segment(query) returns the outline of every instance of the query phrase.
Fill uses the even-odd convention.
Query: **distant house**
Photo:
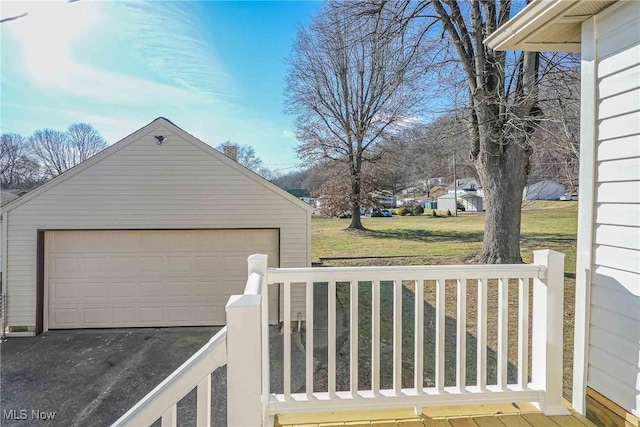
[[[465,193],[474,193],[483,196],[482,191],[482,186],[479,180],[475,178],[462,178],[460,179],[456,179],[456,186],[452,182],[447,188],[447,192],[450,194],[454,194],[456,191],[458,194]]]
[[[417,194],[421,194],[425,191],[424,187],[420,185],[416,185],[416,186],[409,187],[405,189],[401,190],[401,194],[404,195]]]
[[[454,210],[456,206],[454,200],[457,195],[457,202],[464,207],[465,211],[472,212],[483,212],[483,193],[482,186],[479,180],[475,178],[462,178],[456,180],[455,184],[453,183],[447,187],[447,195],[438,198],[438,208],[441,210]]]
[[[290,194],[308,204],[308,205],[316,207],[317,203],[316,199],[310,196],[309,190],[305,189],[287,189],[286,191]]]
[[[558,200],[566,191],[565,187],[561,184],[555,181],[548,179],[535,179],[533,180],[529,180],[526,185],[523,194],[523,200]]]
[[[386,190],[382,190],[381,192],[375,193],[371,195],[374,200],[381,205],[387,207],[397,207],[397,200],[394,194],[390,191]]]

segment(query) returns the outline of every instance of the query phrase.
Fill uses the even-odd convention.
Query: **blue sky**
[[[78,2],[2,2],[0,13],[2,18],[28,12],[26,17],[0,24],[1,62],[1,86],[0,125],[2,132],[18,132],[29,136],[35,129],[48,127],[62,130],[75,121],[92,123],[111,145],[161,115],[214,147],[226,139],[253,146],[268,167],[285,172],[297,164],[292,118],[283,114],[285,60],[294,41],[298,24],[307,24],[321,4],[317,2],[238,1],[234,2],[115,2],[82,0]]]

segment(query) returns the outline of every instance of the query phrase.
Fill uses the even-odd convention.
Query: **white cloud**
[[[295,139],[295,133],[289,130],[284,130],[283,132],[283,136],[288,139]]]
[[[127,2],[115,4],[118,16],[122,17],[121,31],[126,39],[130,41],[135,52],[149,67],[178,85],[190,90],[205,93],[210,96],[227,99],[232,97],[235,86],[233,79],[218,55],[214,46],[207,40],[204,22],[200,21],[199,4],[195,2],[182,2],[178,3],[168,2],[155,3],[149,2]]]
[[[21,56],[21,61],[11,61],[10,67],[22,67],[21,73],[38,87],[101,103],[125,103],[143,105],[161,103],[191,105],[210,103],[224,103],[230,98],[233,84],[214,52],[214,48],[202,40],[202,28],[192,21],[198,16],[180,7],[193,7],[188,3],[102,3],[85,1],[74,3],[47,2],[29,3],[8,3],[11,7],[3,11],[3,17],[27,11],[29,15],[2,26],[2,36],[10,38],[11,43],[5,42],[3,48],[10,45],[16,55]],[[84,40],[113,38],[111,49],[130,49],[147,69],[139,69],[134,75],[120,71],[117,63],[108,69],[92,64],[86,57],[91,55],[76,49]],[[164,83],[156,80],[154,76],[164,76]],[[5,65],[7,56],[3,55]]]

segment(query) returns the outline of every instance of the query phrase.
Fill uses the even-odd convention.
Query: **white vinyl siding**
[[[280,267],[304,267],[310,264],[310,236],[308,232],[309,211],[281,193],[237,170],[168,126],[150,126],[148,133],[96,163],[8,211],[7,260],[8,326],[31,326],[35,325],[36,285],[36,239],[38,230],[232,229],[265,228],[280,230]],[[158,145],[154,136],[160,134],[166,137],[164,144]]]
[[[638,400],[640,393],[640,30],[640,2],[629,2],[596,17],[596,37],[595,48],[597,55],[596,163],[593,244],[589,347],[588,385],[630,412],[639,413]]]

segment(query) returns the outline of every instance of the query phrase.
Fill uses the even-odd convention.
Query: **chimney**
[[[237,162],[237,147],[233,145],[227,145],[223,146],[223,151],[224,155],[233,160]]]

